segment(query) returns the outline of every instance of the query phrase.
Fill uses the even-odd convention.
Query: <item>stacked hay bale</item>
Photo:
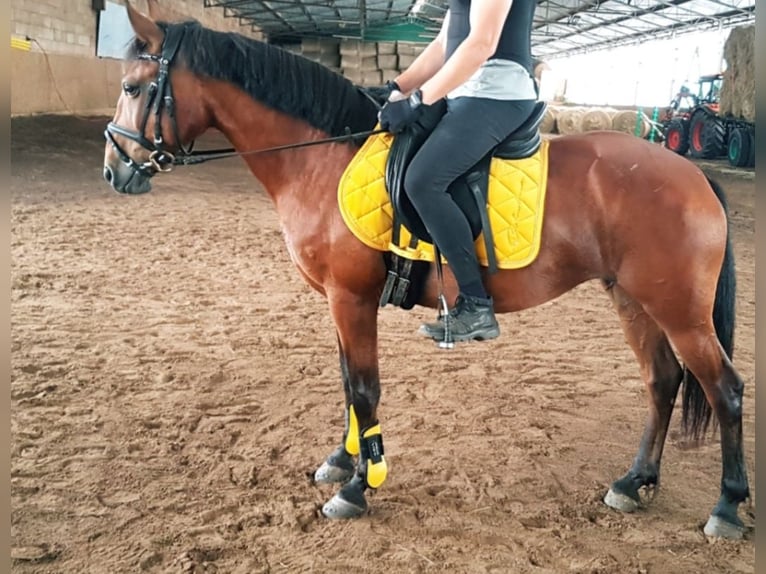
[[[382,73],[378,66],[377,54],[377,44],[364,42],[357,40],[343,40],[340,45],[340,65],[343,75],[356,84],[364,86],[380,85],[383,81]]]
[[[341,73],[341,63],[340,44],[339,40],[333,39],[303,38],[298,53],[307,58],[317,62],[331,69],[337,73]]]
[[[343,40],[340,45],[340,66],[342,74],[355,83],[365,86],[378,85],[393,79],[409,67],[416,57],[425,48],[424,44],[393,42],[383,42],[377,43],[354,40]]]
[[[400,74],[399,56],[397,52],[397,42],[377,43],[377,65],[382,77],[383,82],[393,79]]]
[[[743,118],[751,122],[755,122],[755,52],[754,48],[755,34],[755,25],[733,28],[724,46],[724,57],[727,64],[720,96],[720,114]]]
[[[424,49],[425,44],[386,42],[375,43],[356,40],[345,40],[304,38],[300,44],[285,45],[281,47],[320,63],[343,75],[356,84],[364,86],[380,85],[385,82],[393,79],[410,66],[417,56]]]
[[[414,61],[417,57],[425,48],[426,44],[419,43],[397,42],[396,46],[396,50],[398,57],[398,67],[400,71],[406,70]]]

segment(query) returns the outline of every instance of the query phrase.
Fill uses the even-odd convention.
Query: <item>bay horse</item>
[[[135,36],[126,58],[122,88],[113,120],[108,126],[103,176],[118,193],[139,194],[151,190],[151,176],[171,168],[176,155],[188,154],[187,146],[210,127],[218,129],[226,136],[268,193],[279,215],[289,255],[306,282],[327,299],[337,335],[347,418],[341,442],[316,471],[315,481],[342,485],[322,510],[328,518],[355,518],[367,512],[366,490],[379,487],[387,473],[377,409],[380,397],[377,339],[378,302],[387,273],[383,254],[360,242],[345,226],[337,202],[338,180],[358,149],[358,142],[336,138],[321,146],[290,148],[296,142],[314,142],[375,127],[378,108],[356,86],[327,68],[274,46],[238,35],[210,30],[195,22],[162,22],[155,0],[149,0],[149,16],[126,5]],[[540,253],[529,266],[483,276],[498,312],[513,312],[548,302],[588,280],[601,280],[613,302],[647,388],[649,414],[636,456],[626,475],[613,482],[604,499],[607,505],[628,513],[644,506],[643,491],[658,486],[661,458],[676,397],[683,381],[683,431],[696,439],[708,431],[713,413],[721,434],[722,466],[720,497],[703,529],[708,536],[740,538],[745,530],[737,509],[749,496],[742,440],[742,399],[744,382],[731,362],[735,304],[735,272],[724,192],[691,162],[667,150],[633,136],[609,131],[554,138],[550,141],[548,187]],[[432,265],[419,305],[436,307],[438,282]],[[457,287],[446,268],[446,295],[454,298]],[[281,151],[247,155],[248,151],[275,147]]]

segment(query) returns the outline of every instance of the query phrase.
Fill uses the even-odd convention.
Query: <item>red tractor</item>
[[[726,155],[731,165],[739,167],[753,167],[755,162],[754,125],[747,121],[730,117],[722,117],[718,115],[719,105],[719,93],[723,78],[722,73],[700,77],[698,93],[694,95],[684,86],[671,103],[670,116],[664,123],[664,136],[666,148],[684,156],[688,151],[692,158],[712,159]]]

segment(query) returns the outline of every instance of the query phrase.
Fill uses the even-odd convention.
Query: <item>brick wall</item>
[[[96,54],[96,37],[98,13],[92,9],[92,0],[11,0],[11,34],[34,39],[32,50],[43,50],[50,54],[61,54],[91,56]],[[203,0],[160,0],[160,5],[168,14],[168,19],[195,18],[205,25],[223,31],[234,31],[253,37],[261,37],[258,33],[252,32],[250,26],[240,26],[237,18],[224,18],[223,8],[205,8]],[[142,0],[134,0],[133,5],[142,11],[146,12],[146,3]],[[124,4],[123,0],[111,0],[115,3]]]
[[[33,50],[44,49],[47,53],[95,55],[96,13],[92,10],[90,0],[11,0],[11,34],[34,39],[39,45],[33,43]]]
[[[110,114],[119,94],[119,83],[121,76],[121,64],[118,60],[96,58],[96,46],[98,13],[92,9],[92,0],[11,0],[11,35],[33,39],[30,52],[11,49],[11,114],[16,115],[52,112]],[[168,20],[194,18],[211,28],[223,31],[235,31],[250,37],[260,38],[260,34],[251,31],[250,26],[240,26],[237,18],[224,18],[223,8],[205,8],[203,0],[158,0]],[[146,0],[133,0],[133,6],[146,13]],[[120,0],[113,0],[117,3],[125,3]]]
[[[99,59],[96,54],[98,12],[92,10],[92,0],[11,0],[11,34],[33,40],[30,53],[11,49],[11,114],[16,115],[51,112],[111,114],[120,90],[121,63],[111,58]],[[331,68],[361,85],[375,85],[391,79],[411,64],[424,45],[400,43],[363,44],[353,41],[321,40],[305,40],[292,49]],[[260,34],[251,30],[250,26],[240,26],[237,18],[224,18],[223,8],[204,8],[204,0],[158,0],[166,20],[175,20],[193,18],[211,28],[223,31],[235,31],[254,38],[262,39]],[[133,0],[133,6],[146,13],[146,0]],[[122,4],[124,0],[112,0]]]

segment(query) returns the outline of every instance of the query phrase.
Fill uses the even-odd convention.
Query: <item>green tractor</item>
[[[723,77],[722,73],[700,77],[698,93],[694,95],[684,86],[670,104],[670,115],[664,123],[664,140],[667,148],[681,155],[688,153],[692,158],[711,159],[727,156],[730,164],[737,167],[753,167],[755,163],[755,152],[754,125],[744,120],[726,116],[719,116],[719,95]]]

